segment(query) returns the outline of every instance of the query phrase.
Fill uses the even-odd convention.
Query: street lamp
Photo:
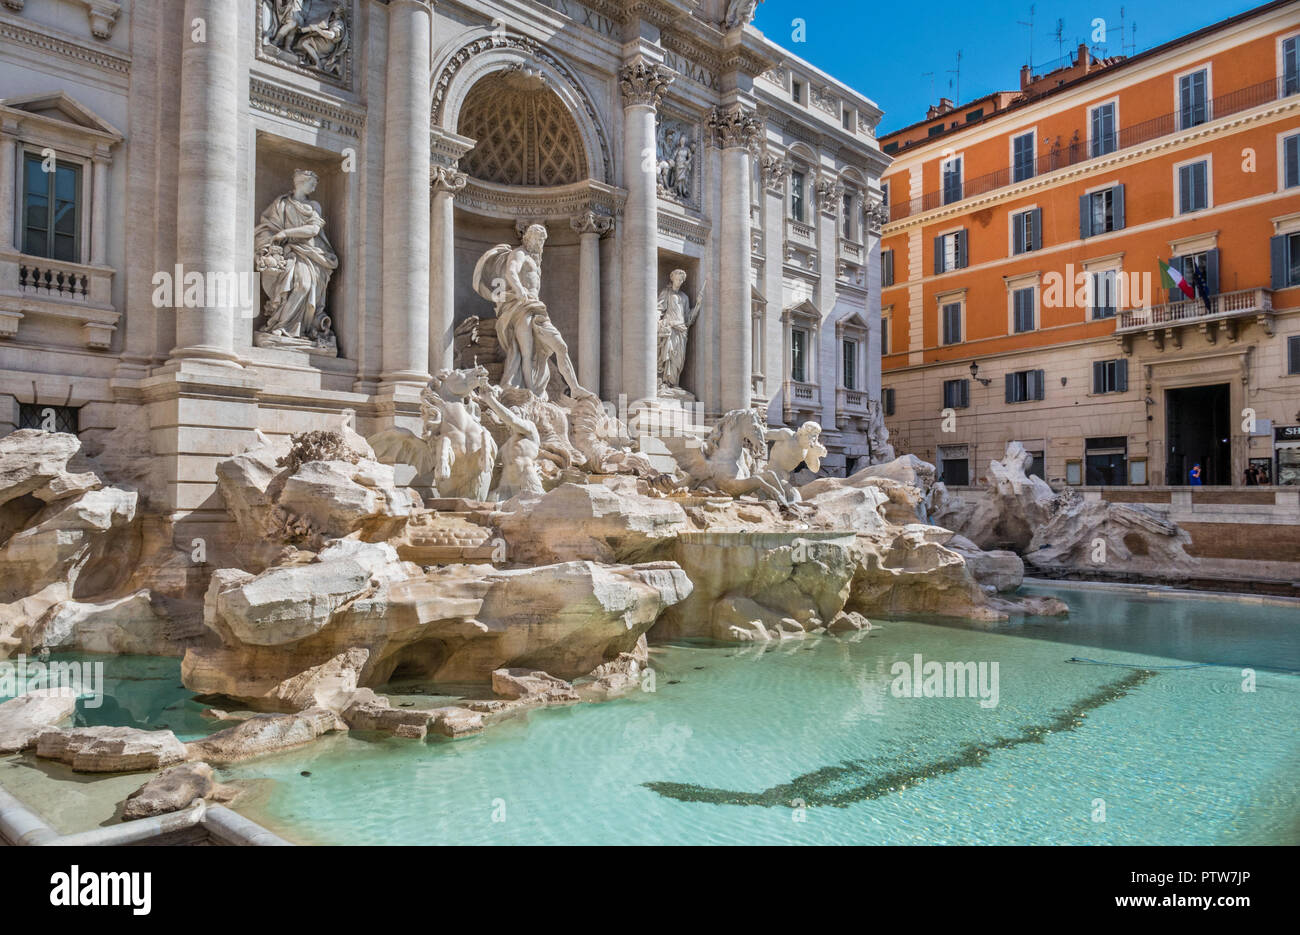
[[[972,379],[978,382],[982,385],[986,387],[992,383],[991,379],[978,377],[979,369],[978,362],[972,361],[970,365],[969,370]]]

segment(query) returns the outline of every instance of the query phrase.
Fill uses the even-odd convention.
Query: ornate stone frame
[[[432,120],[435,127],[456,134],[460,112],[469,91],[481,77],[512,65],[528,65],[538,70],[546,79],[550,88],[565,104],[577,125],[585,152],[589,172],[595,182],[608,184],[612,182],[614,165],[608,135],[590,94],[572,69],[553,53],[531,38],[480,27],[477,36],[467,41],[463,35],[457,38],[449,51],[444,48],[435,58],[433,73],[433,97]]]
[[[350,42],[343,58],[343,75],[337,77],[321,71],[300,65],[297,61],[274,47],[268,48],[264,38],[262,26],[262,12],[266,4],[273,0],[251,0],[254,11],[254,53],[256,61],[272,64],[297,74],[335,86],[350,92],[354,91],[354,54],[356,42],[356,13],[355,0],[343,0],[347,7],[345,17]]]
[[[697,214],[701,211],[702,187],[705,141],[699,116],[683,111],[661,106],[658,110],[656,121],[656,158],[658,158],[658,139],[660,130],[666,122],[671,122],[689,131],[691,139],[696,144],[696,152],[691,181],[691,193],[688,199],[684,200],[658,186],[657,191],[659,199],[681,206]]]

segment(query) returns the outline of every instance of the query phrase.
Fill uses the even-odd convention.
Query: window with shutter
[[[948,303],[943,306],[941,311],[942,325],[942,343],[948,345],[960,343],[962,339],[961,303]]]
[[[892,249],[881,251],[881,275],[882,287],[888,287],[894,285],[894,254]]]
[[[1288,337],[1288,374],[1300,374],[1300,335]]]
[[[1179,213],[1187,213],[1205,209],[1208,205],[1208,161],[1202,161],[1179,167],[1178,173],[1179,183]]]
[[[1300,186],[1300,133],[1283,139],[1283,187],[1288,188]]]
[[[1207,93],[1207,72],[1203,69],[1191,74],[1182,76],[1179,80],[1179,101],[1180,129],[1186,129],[1204,123],[1209,119]]]
[[[1105,270],[1092,273],[1090,277],[1090,298],[1091,316],[1094,320],[1112,317],[1117,313],[1117,272],[1113,270]]]
[[[1013,139],[1013,181],[1017,182],[1034,177],[1034,136],[1032,132],[1019,135]]]
[[[949,204],[962,199],[962,157],[954,157],[942,163],[942,178],[943,204]]]
[[[1035,308],[1035,290],[1031,287],[1014,290],[1012,295],[1013,303],[1013,328],[1015,333],[1022,333],[1034,330]]]
[[[1115,104],[1111,102],[1093,108],[1091,112],[1091,123],[1090,156],[1095,157],[1113,152],[1117,146],[1117,140],[1115,132]]]
[[[887,416],[893,416],[895,413],[895,391],[891,388],[884,388],[882,391],[882,398],[883,414]]]
[[[1300,37],[1292,37],[1283,42],[1283,94],[1288,95],[1300,92]]]
[[[845,390],[857,390],[857,341],[844,340],[843,345],[843,358],[842,362],[843,372],[843,383]]]

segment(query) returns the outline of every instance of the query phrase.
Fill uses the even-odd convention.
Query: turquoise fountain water
[[[857,642],[820,637],[770,648],[696,645],[660,646],[652,655],[656,690],[614,702],[543,711],[466,740],[419,743],[353,732],[224,772],[223,779],[273,779],[270,794],[246,811],[286,837],[305,843],[794,843],[1045,843],[1166,844],[1300,842],[1300,616],[1296,608],[1199,600],[1122,597],[1113,593],[1051,588],[1073,607],[1067,620],[1032,620],[988,630],[935,621],[888,621]],[[971,697],[901,697],[892,689],[894,662],[912,663],[918,653],[924,661],[998,663],[998,704],[987,708]],[[176,686],[174,668],[165,677],[123,683],[117,709],[192,736],[214,728]],[[1245,666],[1255,667],[1255,692],[1242,691]]]

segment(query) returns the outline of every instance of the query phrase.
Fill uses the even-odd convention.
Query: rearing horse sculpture
[[[759,413],[751,409],[737,409],[726,413],[700,444],[679,435],[661,438],[681,469],[689,476],[691,488],[716,491],[734,497],[750,494],[771,499],[783,506],[789,506],[787,497],[779,487],[760,475],[767,456],[766,427]]]

